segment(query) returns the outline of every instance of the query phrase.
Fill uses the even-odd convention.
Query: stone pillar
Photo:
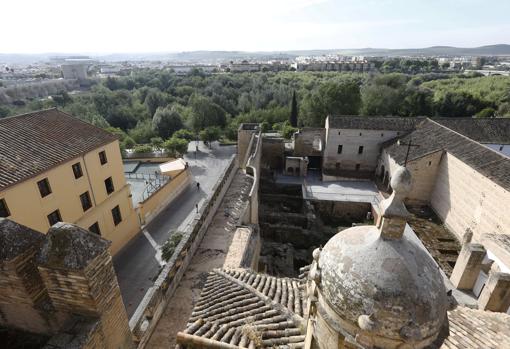
[[[58,223],[48,230],[47,239],[38,256],[39,269],[49,295],[55,307],[63,311],[87,317],[99,318],[102,331],[108,348],[133,348],[134,346],[126,312],[123,303],[108,248],[111,243],[97,235],[75,225],[64,223]]]
[[[470,243],[463,245],[462,249],[457,260],[450,279],[452,283],[457,289],[466,290],[472,290],[479,275],[484,257],[486,253],[485,248],[479,244]]]
[[[497,312],[506,312],[510,306],[510,274],[501,272],[491,272],[483,290],[482,291],[479,297],[478,302],[479,309]]]
[[[35,264],[35,256],[43,242],[45,238],[43,234],[8,219],[0,218],[0,326],[18,328],[26,331],[47,334],[55,333],[64,319],[53,308],[40,275]]]

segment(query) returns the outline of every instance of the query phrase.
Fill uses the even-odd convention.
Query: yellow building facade
[[[6,184],[1,181],[3,170],[13,166],[5,156],[15,159],[16,151],[0,157],[0,215],[41,232],[46,232],[50,226],[59,221],[74,223],[112,241],[111,252],[115,255],[140,229],[140,223],[132,204],[129,184],[126,183],[118,140],[112,135],[91,125],[87,124],[59,111],[53,110],[39,112],[43,118],[47,115],[49,120],[38,126],[58,127],[63,123],[77,132],[84,131],[74,139],[72,134],[67,134],[64,141],[70,143],[68,147],[75,147],[69,156],[63,155],[57,164],[46,163],[42,160],[18,166],[33,169],[30,175],[23,179],[23,173],[20,168],[14,168],[14,180]],[[45,147],[30,149],[34,145],[28,144],[26,148],[22,144],[16,153],[25,154],[18,157],[23,158],[30,155],[30,151],[45,152]],[[20,124],[32,128],[36,127],[33,120],[26,122],[21,121],[11,122],[11,126]],[[12,140],[4,139],[1,133],[3,125],[0,121],[0,142],[6,147]],[[65,143],[55,146],[54,152],[58,152],[60,146],[65,147]],[[37,172],[37,166],[44,167],[49,167]],[[44,158],[45,154],[36,153],[35,156]],[[12,118],[28,119],[24,115]],[[50,141],[61,141],[58,136]],[[46,154],[50,157],[56,154]],[[57,122],[50,122],[56,118]]]

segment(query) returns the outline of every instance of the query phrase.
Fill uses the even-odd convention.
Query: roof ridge
[[[63,111],[58,110],[57,107],[50,107],[52,108],[40,109],[41,110],[32,111],[20,114],[13,115],[2,118],[0,118],[0,122],[3,120],[13,119],[14,118],[27,116],[32,115],[38,113],[50,111],[55,110],[62,112]]]
[[[435,121],[427,116],[426,120],[428,120],[441,127],[462,137],[473,143],[491,151],[496,154],[505,159],[506,159],[510,160],[510,157],[498,151],[486,146],[485,145],[466,136],[440,123]]]

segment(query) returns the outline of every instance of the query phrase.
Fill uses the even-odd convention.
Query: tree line
[[[207,75],[198,70],[184,76],[178,75],[166,70],[142,69],[125,76],[105,79],[94,85],[89,91],[72,95],[65,92],[55,94],[49,99],[37,99],[20,106],[5,103],[0,106],[0,117],[28,111],[56,106],[69,113],[98,126],[106,128],[119,134],[123,147],[140,151],[148,149],[147,145],[153,148],[164,149],[177,155],[182,153],[188,142],[198,138],[210,143],[216,139],[236,140],[238,125],[243,122],[260,122],[265,131],[278,130],[289,138],[298,126],[323,127],[326,115],[392,115],[405,117],[424,116],[443,116],[448,117],[471,116],[481,117],[510,116],[510,78],[501,76],[482,77],[474,75],[461,75],[432,73],[413,75],[397,73],[376,74],[325,72],[299,72],[224,74]]]

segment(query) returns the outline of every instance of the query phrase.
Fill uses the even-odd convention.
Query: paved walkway
[[[219,146],[215,144],[211,150],[201,144],[195,160],[195,142],[191,142],[189,154],[185,156],[185,160],[189,162],[194,179],[200,183],[200,191],[194,184],[181,193],[177,199],[169,205],[143,229],[143,231],[130,241],[127,246],[114,257],[114,265],[126,309],[129,317],[133,314],[148,289],[153,283],[160,271],[162,262],[161,263],[159,248],[168,238],[171,231],[182,230],[194,217],[197,203],[201,206],[205,199],[211,195],[212,189],[218,180],[220,175],[227,167],[236,150],[235,146]]]
[[[192,259],[180,283],[157,325],[148,343],[147,348],[174,348],[177,331],[184,330],[194,305],[198,299],[208,273],[214,268],[223,268],[228,251],[231,246],[236,226],[241,223],[241,214],[248,203],[246,198],[251,188],[253,180],[239,169],[231,185],[225,195],[200,245]]]

